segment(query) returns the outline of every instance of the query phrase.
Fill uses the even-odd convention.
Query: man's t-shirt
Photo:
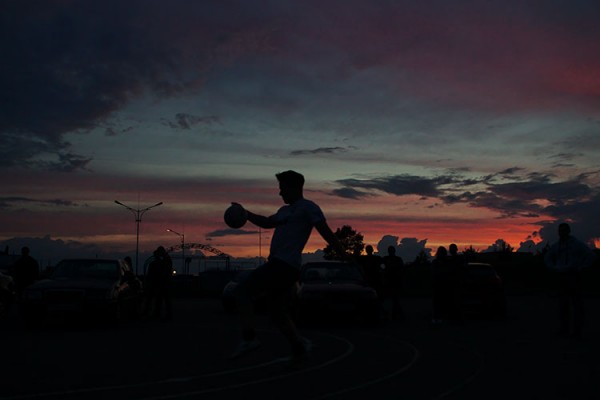
[[[580,270],[591,265],[592,264],[594,255],[590,248],[586,244],[571,236],[566,240],[560,240],[551,246],[545,256],[545,264],[551,269],[561,272]]]
[[[325,221],[324,214],[317,204],[309,200],[302,198],[292,204],[281,207],[277,212],[269,218],[275,221],[277,225],[274,232],[271,242],[270,253],[269,259],[276,258],[300,269],[302,252],[310,236],[313,227],[318,223]]]

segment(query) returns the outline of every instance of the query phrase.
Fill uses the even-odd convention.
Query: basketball
[[[233,204],[227,208],[224,214],[224,220],[227,225],[232,228],[237,229],[243,227],[247,220],[247,211],[239,204]]]

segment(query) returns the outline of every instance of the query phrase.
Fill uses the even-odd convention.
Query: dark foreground
[[[430,299],[414,298],[405,301],[407,322],[387,322],[374,327],[337,323],[320,323],[304,327],[301,331],[317,345],[310,359],[300,367],[290,368],[286,360],[287,346],[266,317],[259,317],[261,348],[241,359],[233,361],[226,360],[238,339],[237,318],[223,312],[217,299],[176,300],[175,319],[169,322],[146,320],[124,322],[118,326],[105,326],[98,324],[53,324],[34,330],[23,328],[14,313],[1,322],[2,370],[0,378],[0,399],[210,399],[268,398],[305,399],[504,399],[600,399],[600,298],[587,298],[588,324],[585,339],[578,341],[556,337],[555,302],[550,297],[509,297],[509,317],[505,321],[470,319],[464,326],[451,324],[433,328],[429,324]]]

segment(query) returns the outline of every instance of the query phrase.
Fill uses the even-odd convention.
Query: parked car
[[[354,263],[326,262],[310,262],[303,265],[301,273],[301,277],[296,302],[296,318],[300,323],[317,317],[352,319],[358,318],[362,322],[372,323],[379,320],[381,310],[379,301],[376,291],[367,285],[360,266]]]
[[[465,312],[476,312],[495,317],[505,317],[507,312],[505,292],[502,280],[491,264],[471,262],[467,264],[461,279],[462,307]]]
[[[234,293],[236,288],[240,281],[252,271],[252,268],[247,270],[243,270],[237,273],[225,286],[222,292],[221,300],[225,313],[233,313],[237,311],[237,301]]]
[[[237,300],[234,293],[235,289],[241,280],[245,279],[254,269],[245,269],[238,272],[225,286],[222,292],[221,300],[225,313],[233,313],[237,312]],[[254,308],[257,313],[263,313],[268,311],[268,300],[266,296],[261,296],[254,300]],[[298,289],[297,283],[292,289],[290,295],[290,301],[293,306],[295,296]]]
[[[142,298],[142,284],[124,261],[115,259],[65,259],[58,263],[49,277],[36,282],[25,289],[20,304],[20,310],[27,323],[41,323],[46,316],[59,314],[78,315],[90,315],[107,317],[114,322],[125,316],[137,316],[141,308]]]

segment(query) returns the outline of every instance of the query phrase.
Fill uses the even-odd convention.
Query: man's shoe
[[[235,351],[230,355],[229,359],[235,359],[240,357],[260,347],[260,341],[256,338],[252,340],[242,340],[238,345]]]
[[[314,347],[312,342],[308,338],[301,337],[300,342],[301,346],[294,350],[290,359],[289,367],[297,367],[301,365],[308,360],[310,353]]]

